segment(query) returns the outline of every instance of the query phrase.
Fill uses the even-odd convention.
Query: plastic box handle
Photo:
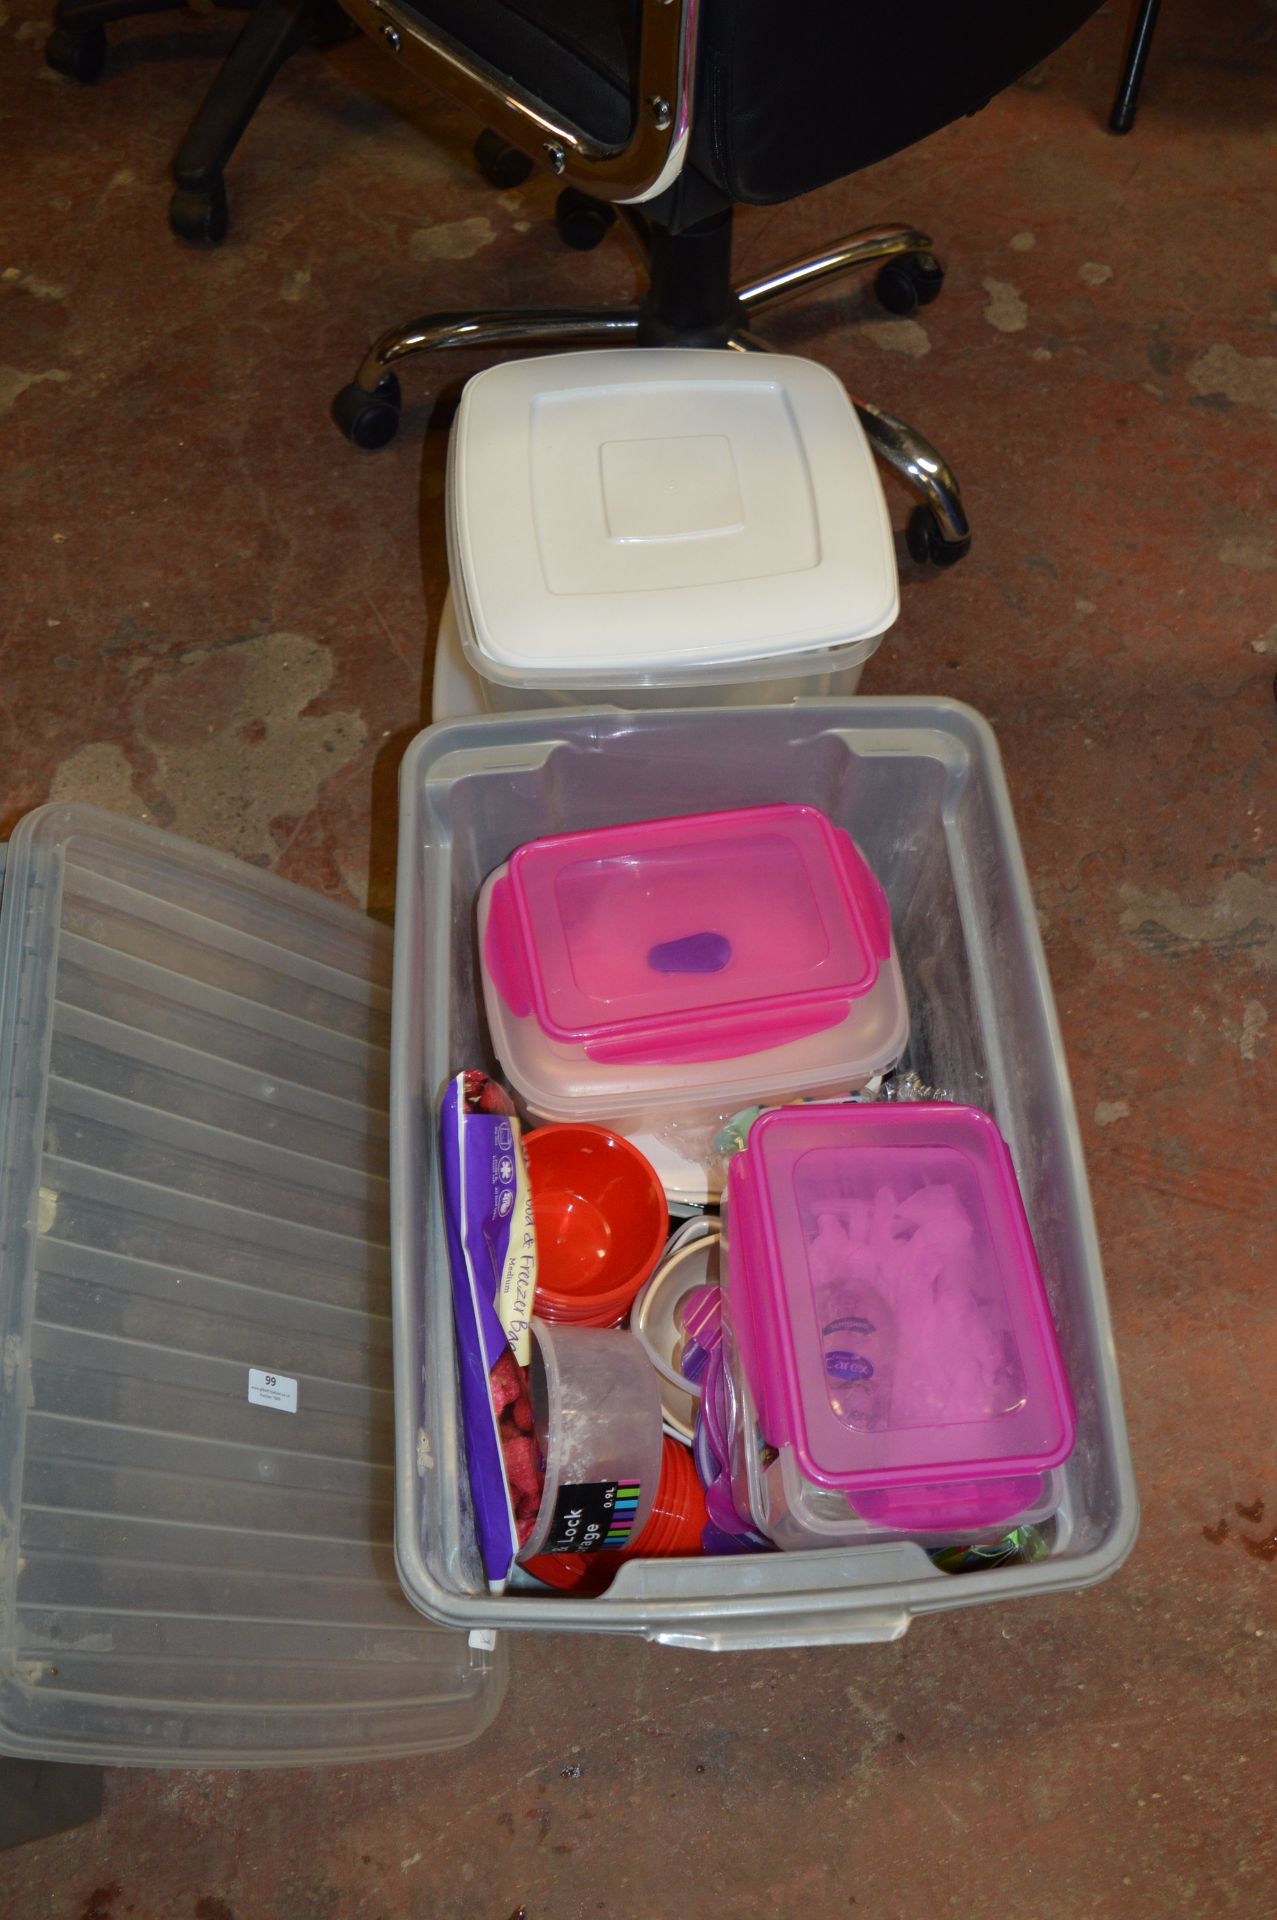
[[[696,1651],[767,1651],[815,1646],[888,1643],[902,1638],[914,1617],[906,1610],[883,1609],[844,1615],[833,1613],[809,1622],[752,1624],[736,1628],[725,1622],[701,1632],[691,1629],[658,1630],[647,1636],[658,1644]]]
[[[484,941],[484,960],[488,975],[504,1003],[515,1018],[525,1019],[533,1012],[532,992],[514,908],[512,889],[508,875],[502,875],[494,884],[491,891]]]
[[[834,834],[850,894],[861,902],[874,956],[879,960],[889,959],[891,951],[891,923],[890,910],[885,891],[849,833],[843,829],[835,829]]]

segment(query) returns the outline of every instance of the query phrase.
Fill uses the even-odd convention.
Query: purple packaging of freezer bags
[[[518,1123],[506,1092],[478,1072],[458,1074],[444,1092],[440,1125],[442,1186],[452,1282],[463,1429],[478,1543],[489,1584],[499,1589],[536,1521],[543,1471],[535,1436],[527,1377],[536,1275],[536,1250],[530,1198]]]

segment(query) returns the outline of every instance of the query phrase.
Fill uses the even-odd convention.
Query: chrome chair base
[[[332,411],[335,422],[353,444],[370,452],[389,443],[397,431],[401,398],[396,368],[409,356],[455,348],[543,347],[640,344],[643,327],[643,310],[634,308],[518,309],[430,314],[384,333],[367,354],[352,383],[335,396]],[[971,541],[957,480],[946,461],[920,432],[877,407],[856,399],[856,411],[877,456],[918,499],[906,535],[914,559],[948,566],[965,556]],[[770,351],[752,329],[755,316],[821,283],[874,264],[898,262],[894,292],[907,298],[908,284],[899,280],[903,262],[930,257],[931,239],[923,232],[907,227],[885,226],[863,230],[814,255],[798,259],[734,288],[734,307],[746,325],[732,324],[722,340],[725,347],[742,352]],[[919,292],[914,304],[933,298],[943,276],[933,261],[934,289]],[[644,234],[640,222],[630,222],[627,232],[642,253]]]

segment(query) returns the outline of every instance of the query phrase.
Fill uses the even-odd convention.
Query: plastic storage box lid
[[[477,1736],[498,1708],[505,1684],[505,1649],[470,1649],[466,1635],[426,1623],[396,1584],[387,1129],[390,940],[375,923],[236,861],[87,808],[57,806],[29,815],[11,841],[0,939],[0,1752],[51,1759],[181,1766],[300,1764],[385,1757],[447,1747]]]
[[[891,949],[889,912],[883,891],[850,838],[813,807],[782,804],[555,836],[518,848],[491,893],[483,948],[488,976],[515,1017],[534,1015],[541,1032],[560,1044],[578,1046],[595,1062],[707,1062],[784,1045],[843,1023],[855,1001],[871,990]]]
[[[865,657],[899,612],[898,578],[890,523],[872,451],[846,392],[833,374],[805,358],[686,349],[574,353],[495,365],[468,381],[450,441],[447,504],[450,569],[458,591],[461,638],[478,672],[490,679],[523,686],[657,685],[774,673],[779,660],[792,672],[799,656],[837,647],[841,666]]]
[[[778,1109],[758,1119],[729,1179],[728,1286],[733,1320],[765,1433],[775,1446],[791,1445],[804,1473],[818,1485],[854,1491],[1042,1472],[1064,1461],[1074,1444],[1073,1408],[1010,1154],[992,1120],[975,1108],[923,1103]]]

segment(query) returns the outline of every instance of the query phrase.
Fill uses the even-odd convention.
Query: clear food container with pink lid
[[[559,834],[523,845],[485,881],[478,902],[478,932],[486,1015],[499,1065],[533,1120],[592,1121],[626,1134],[652,1159],[673,1196],[693,1200],[716,1197],[721,1179],[713,1139],[723,1122],[746,1106],[845,1096],[896,1064],[908,1037],[908,1009],[884,891],[850,836],[811,805],[776,804]]]
[[[783,1551],[805,1551],[869,1545],[907,1539],[931,1550],[960,1544],[992,1544],[1015,1527],[1030,1525],[1046,1531],[1051,1551],[1060,1551],[1070,1535],[1069,1504],[1064,1468],[1000,1480],[937,1483],[915,1489],[907,1502],[868,1493],[861,1508],[843,1491],[816,1485],[805,1477],[790,1446],[776,1448],[765,1439],[734,1343],[727,1342],[731,1396],[729,1438],[733,1497],[739,1514]]]
[[[1050,1492],[1046,1477],[1069,1457],[1076,1433],[1073,1405],[1011,1158],[994,1122],[980,1110],[941,1103],[786,1108],[761,1116],[731,1168],[726,1234],[726,1297],[735,1349],[766,1440],[778,1453],[780,1507],[829,1519],[819,1489],[842,1496],[858,1518],[892,1531],[974,1533],[1041,1513]]]

